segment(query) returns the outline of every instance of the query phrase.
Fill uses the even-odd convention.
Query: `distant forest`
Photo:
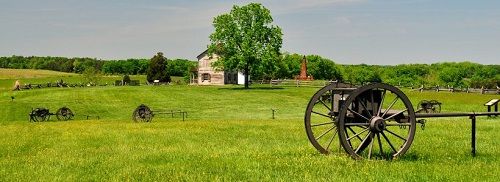
[[[314,79],[325,80],[339,80],[350,83],[357,84],[363,84],[369,82],[383,82],[395,85],[419,87],[423,85],[427,87],[434,86],[471,87],[480,88],[478,87],[494,88],[500,85],[500,65],[484,65],[468,62],[447,62],[431,64],[402,64],[393,66],[391,65],[368,65],[364,64],[356,65],[345,65],[335,64],[335,62],[317,55],[306,55],[307,61],[308,72]],[[39,69],[59,71],[64,72],[81,73],[87,68],[92,67],[104,74],[122,75],[126,74],[131,75],[146,74],[150,59],[105,60],[101,60],[93,58],[40,57],[34,56],[25,57],[21,56],[12,56],[10,57],[0,57],[0,68],[27,69]],[[251,76],[252,80],[269,79],[292,79],[300,73],[300,67],[303,57],[302,55],[285,53],[275,62],[273,72],[267,72],[255,70]],[[185,59],[169,59],[166,71],[172,76],[178,76],[189,77],[191,70],[195,69],[198,62]]]
[[[83,73],[88,68],[92,67],[104,74],[111,75],[145,75],[151,59],[137,59],[115,60],[101,60],[93,58],[77,58],[55,57],[43,57],[31,56],[27,57],[19,56],[12,56],[10,57],[0,57],[0,68],[27,69],[39,69],[75,73]],[[168,60],[168,66],[167,70],[171,76],[184,76],[189,75],[189,71],[197,66],[197,62],[191,61],[184,59],[175,59],[171,60]]]

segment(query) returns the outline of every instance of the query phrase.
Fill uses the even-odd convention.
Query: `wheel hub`
[[[370,129],[372,132],[379,133],[383,131],[386,127],[386,125],[385,121],[382,117],[376,116],[372,118],[371,117],[370,124]]]

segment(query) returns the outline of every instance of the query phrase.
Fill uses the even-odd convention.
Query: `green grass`
[[[61,77],[65,77],[74,76],[78,74],[61,72],[46,70],[42,70],[22,69],[10,69],[0,68],[0,79],[14,79],[33,78],[37,78],[52,77],[56,76]]]
[[[8,91],[13,89],[15,84],[16,80],[20,81],[21,85],[28,84],[38,84],[55,83],[62,80],[66,83],[71,84],[81,84],[86,82],[83,76],[79,74],[44,70],[17,69],[6,69],[0,68],[0,91]],[[113,85],[116,80],[121,80],[123,77],[123,75],[101,75],[98,85]],[[139,80],[142,85],[146,82],[146,75],[130,75],[131,80]],[[184,81],[183,77],[172,76],[172,84],[183,83]]]
[[[21,84],[38,84],[55,83],[58,81],[62,80],[66,83],[73,84],[78,84],[85,83],[85,80],[82,75],[73,73],[57,72],[58,71],[41,70],[19,69],[6,69],[0,68],[0,91],[4,91],[13,90],[16,80],[19,80]],[[105,85],[103,84],[113,85],[116,80],[121,80],[123,75],[105,75],[101,77],[99,84]],[[143,75],[131,75],[131,80],[140,80],[141,83],[144,83],[147,78]],[[177,77],[173,80],[178,79]]]
[[[500,178],[500,131],[500,118],[478,118],[477,145],[478,154],[475,158],[470,155],[470,121],[466,118],[451,118],[429,119],[425,130],[417,129],[416,137],[410,149],[403,157],[393,161],[371,160],[354,161],[341,151],[327,156],[320,154],[309,144],[303,126],[304,111],[309,99],[318,88],[298,88],[294,87],[272,88],[265,86],[253,85],[251,90],[244,90],[237,86],[208,87],[196,86],[151,86],[129,87],[53,88],[15,92],[2,91],[0,97],[0,181],[77,181],[127,180],[184,181],[359,181],[495,181]],[[443,112],[460,111],[485,111],[484,102],[499,95],[488,95],[457,93],[414,92],[405,90],[414,105],[421,99],[436,99],[443,102]],[[132,123],[131,112],[141,103],[149,105],[153,110],[182,109],[189,112],[189,118],[185,121],[178,117],[156,116],[152,123]],[[62,122],[52,118],[51,122],[29,123],[27,113],[34,107],[47,107],[53,111],[62,106],[69,106],[77,115],[75,120]],[[85,120],[83,114],[100,115],[101,120]],[[271,108],[278,109],[275,120],[271,119]],[[10,95],[15,95],[15,100],[10,102]]]

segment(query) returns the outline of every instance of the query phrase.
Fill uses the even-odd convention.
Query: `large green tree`
[[[214,18],[213,25],[215,30],[210,36],[211,43],[209,46],[209,53],[219,55],[218,60],[212,65],[218,69],[243,71],[245,76],[245,88],[249,88],[249,79],[248,75],[253,71],[260,71],[264,73],[268,72],[270,73],[275,72],[279,65],[274,64],[279,58],[280,50],[282,43],[282,34],[281,30],[278,26],[270,25],[273,21],[270,11],[260,4],[256,3],[251,3],[241,7],[235,5],[229,13],[220,15]]]

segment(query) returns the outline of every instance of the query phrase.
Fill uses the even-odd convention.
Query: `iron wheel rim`
[[[315,93],[311,98],[306,108],[304,119],[304,123],[306,132],[308,139],[313,146],[318,151],[323,154],[328,154],[332,152],[336,146],[341,147],[338,138],[338,129],[336,117],[334,112],[335,108],[340,108],[338,104],[333,104],[334,98],[334,89],[338,88],[336,84],[332,83],[322,88]],[[343,97],[343,93],[341,96]]]
[[[415,114],[412,104],[404,93],[397,88],[386,84],[379,83],[375,83],[358,88],[357,90],[350,94],[342,108],[337,119],[339,131],[339,137],[341,144],[346,152],[354,159],[359,159],[375,157],[385,159],[393,159],[405,154],[410,147],[414,139],[416,124]],[[379,90],[381,93],[381,105],[373,104],[368,105],[363,102],[375,103],[373,98]],[[356,107],[363,107],[360,114],[350,107],[357,105],[357,103],[361,103]],[[390,113],[392,108],[396,105],[401,108],[405,109],[401,111],[393,111],[396,113]],[[384,102],[391,100],[393,101],[384,109]],[[386,94],[393,94],[394,99],[392,99]],[[373,149],[374,145],[378,145],[378,149]],[[365,99],[362,94],[368,95]],[[367,108],[372,107],[371,111]],[[364,150],[368,147],[368,151]],[[358,102],[354,102],[358,99]]]
[[[67,107],[63,107],[57,110],[59,111],[56,112],[56,116],[58,120],[63,121],[71,120],[72,119],[74,115],[72,111]]]

